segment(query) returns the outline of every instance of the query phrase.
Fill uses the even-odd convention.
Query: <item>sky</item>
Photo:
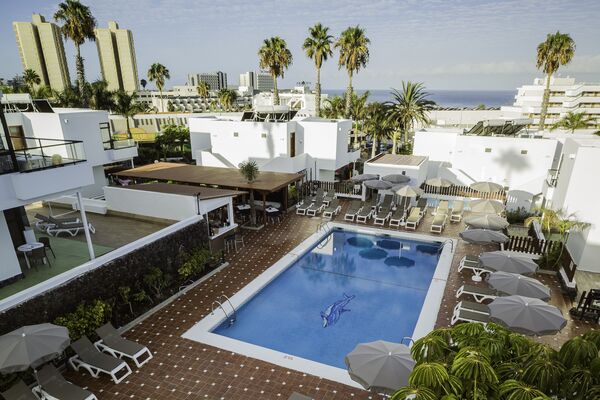
[[[237,85],[240,73],[258,69],[257,51],[263,39],[277,35],[286,40],[295,60],[279,86],[288,88],[300,81],[315,82],[314,63],[306,57],[301,48],[309,26],[318,21],[329,27],[335,37],[348,26],[361,25],[371,41],[369,64],[354,77],[354,87],[358,89],[387,89],[400,86],[403,80],[423,82],[427,88],[435,90],[513,90],[541,75],[535,68],[536,47],[551,32],[559,31],[570,34],[577,44],[574,60],[560,71],[562,76],[570,75],[583,82],[600,82],[600,0],[563,1],[551,0],[404,0],[251,0],[82,0],[90,7],[99,27],[106,27],[108,21],[113,20],[133,32],[139,75],[144,78],[151,63],[160,62],[170,70],[171,77],[166,86],[184,84],[188,73],[223,71],[228,73],[228,83]],[[15,21],[30,21],[32,12],[40,13],[50,20],[59,2],[52,0],[0,0],[0,77],[9,78],[23,72],[11,23]],[[321,75],[323,89],[344,89],[347,84],[347,74],[337,66],[338,53],[325,63]],[[100,78],[100,70],[96,47],[93,42],[86,42],[82,48],[88,81]],[[75,79],[73,43],[66,41],[65,45],[72,79]]]

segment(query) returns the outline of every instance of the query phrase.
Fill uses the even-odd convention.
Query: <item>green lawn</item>
[[[53,277],[89,261],[87,245],[85,242],[63,238],[50,237],[51,245],[56,255],[56,260],[48,249],[48,255],[51,266],[40,264],[33,266],[28,271],[24,258],[20,257],[21,269],[25,274],[24,278],[4,287],[0,288],[0,300]],[[99,256],[109,252],[114,249],[104,246],[94,245],[95,256]]]

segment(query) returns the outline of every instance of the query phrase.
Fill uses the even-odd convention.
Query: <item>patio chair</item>
[[[314,202],[314,203],[310,205],[306,211],[306,215],[309,216],[315,216],[319,213],[325,208],[325,204],[322,198],[318,199]]]
[[[444,215],[448,214],[449,208],[449,202],[446,200],[441,200],[436,208],[434,213],[435,215],[440,214],[444,214]]]
[[[481,323],[485,325],[489,322],[490,319],[489,314],[485,314],[480,312],[473,311],[460,308],[453,315],[451,319],[451,325],[453,325],[460,321],[467,322],[474,322]]]
[[[315,195],[311,197],[311,201],[314,202],[320,199],[322,200],[324,196],[324,189],[319,187],[316,192]]]
[[[490,313],[489,307],[487,305],[469,301],[465,301],[463,300],[456,304],[455,309],[454,307],[453,313],[456,314],[459,310],[463,310],[489,315]]]
[[[391,209],[392,207],[393,195],[391,194],[386,194],[381,201],[378,206],[377,210],[380,211],[384,209],[385,208]]]
[[[296,214],[299,215],[306,215],[306,212],[312,203],[309,201],[304,201],[304,202],[299,204],[296,209]]]
[[[325,195],[323,198],[323,202],[328,206],[336,197],[335,193],[333,190],[329,190]]]
[[[441,234],[446,224],[447,216],[447,214],[443,213],[444,214],[439,213],[435,215],[434,219],[431,224],[430,232],[435,233],[439,233]]]
[[[128,358],[134,361],[134,362],[138,368],[142,366],[154,357],[148,348],[148,347],[133,341],[123,338],[113,326],[110,322],[96,329],[96,332],[101,339],[93,344],[101,351],[108,353],[114,357],[121,358]]]
[[[474,281],[481,281],[483,273],[490,273],[494,271],[484,267],[480,264],[478,258],[476,262],[472,256],[465,256],[460,260],[458,271],[461,272],[466,269],[466,270],[470,270],[473,274],[472,279]],[[467,257],[472,257],[468,259]]]
[[[422,218],[422,216],[420,213],[420,209],[416,207],[413,207],[410,212],[406,220],[405,227],[405,229],[410,230],[416,230]]]
[[[45,237],[41,237],[37,239],[39,240],[38,241],[44,245],[44,249],[49,249],[52,253],[54,258],[56,258],[56,256],[51,246],[49,238]]]
[[[419,200],[417,202],[417,206],[420,210],[421,216],[425,216],[427,212],[428,202],[427,203],[427,198],[419,198]]]
[[[380,208],[379,212],[376,213],[374,221],[374,224],[384,226],[388,219],[390,218],[392,214],[391,209],[391,205],[387,204]],[[390,202],[391,204],[391,199]]]
[[[71,345],[71,347],[77,355],[71,357],[68,361],[72,368],[78,371],[81,367],[89,372],[93,377],[97,378],[102,373],[108,374],[116,385],[132,373],[131,369],[126,362],[112,356],[100,352],[85,335]]]
[[[362,223],[366,224],[368,219],[372,217],[373,213],[373,209],[372,209],[374,202],[375,201],[371,200],[370,201],[363,204],[363,206],[356,216],[356,222],[358,223]]]
[[[396,208],[396,209],[392,214],[390,218],[389,225],[390,227],[394,226],[395,227],[399,227],[404,221],[406,217],[406,209],[405,211],[406,198],[403,198],[399,203]]]
[[[464,206],[464,202],[460,200],[458,200],[453,202],[452,213],[451,211],[450,218],[450,222],[460,222],[462,219],[463,212]]]
[[[60,372],[52,364],[48,364],[37,372],[38,385],[33,390],[40,399],[48,400],[52,399],[69,400],[97,400],[97,397],[92,393],[64,379]]]
[[[348,221],[353,222],[356,216],[361,209],[362,207],[362,202],[359,200],[352,200],[352,201],[345,214],[344,219],[346,221]]]
[[[43,264],[47,262],[50,267],[52,266],[46,253],[45,248],[46,247],[39,247],[32,249],[29,253],[27,257],[28,257],[29,261],[37,266],[38,262]]]
[[[323,211],[323,217],[331,219],[335,215],[336,215],[340,212],[341,208],[340,204],[339,203],[339,199],[335,198],[329,204]]]
[[[18,380],[16,384],[15,384],[7,390],[1,393],[3,399],[10,400],[39,400],[30,389],[22,380]]]
[[[492,300],[498,297],[498,293],[494,290],[489,288],[477,286],[467,284],[463,284],[457,291],[456,294],[456,298],[460,298],[463,294],[472,296],[476,302],[481,303],[486,300]]]

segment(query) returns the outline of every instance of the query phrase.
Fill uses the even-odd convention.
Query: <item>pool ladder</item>
[[[221,309],[225,315],[225,316],[229,323],[229,326],[231,326],[235,323],[236,319],[236,310],[230,300],[226,295],[222,294],[217,299],[213,301],[211,315],[214,315],[215,310]],[[231,313],[228,313],[223,305],[228,305],[231,309]]]
[[[445,248],[446,244],[450,243],[451,245],[451,252],[454,252],[454,241],[451,239],[446,239],[442,244],[439,249],[438,252],[438,256],[440,255],[444,248]]]
[[[323,221],[317,226],[316,233],[318,233],[322,231],[326,233],[327,232],[331,231],[331,227],[330,226],[329,221]],[[317,246],[317,248],[321,249],[322,248],[328,243],[331,237],[331,235],[327,235],[324,240],[320,242]]]

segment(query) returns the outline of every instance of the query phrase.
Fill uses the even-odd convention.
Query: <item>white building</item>
[[[550,95],[546,123],[551,124],[557,121],[568,112],[578,113],[583,112],[592,116],[596,121],[595,129],[600,128],[600,83],[593,84],[585,83],[577,83],[574,78],[552,77],[550,83]],[[512,118],[529,118],[533,120],[533,124],[538,124],[541,111],[541,106],[546,82],[545,78],[537,78],[532,85],[525,85],[519,88],[513,106],[501,107],[503,117]]]
[[[228,88],[227,81],[227,74],[221,71],[218,71],[213,73],[202,73],[188,74],[188,85],[193,87],[197,87],[201,82],[206,82],[209,86],[210,90],[216,91]]]
[[[410,178],[409,185],[415,186],[419,186],[427,180],[428,166],[428,156],[403,155],[395,154],[384,154],[382,153],[366,161],[364,165],[364,174],[376,174],[382,176],[396,174],[404,175]]]
[[[336,172],[340,175],[351,170],[353,162],[359,158],[359,152],[349,150],[348,144],[352,122],[348,120],[332,120],[310,117],[288,118],[292,113],[282,106],[281,112],[256,111],[250,118],[239,120],[211,118],[189,118],[192,154],[198,165],[235,168],[242,162],[248,160],[256,161],[260,169],[266,171],[293,173],[305,172],[308,179],[336,181]],[[273,121],[272,116],[278,116],[278,121]]]
[[[147,90],[139,91],[137,101],[146,104],[149,108],[159,112],[167,112],[171,106],[174,112],[188,113],[195,112],[214,112],[223,110],[222,105],[218,102],[217,91],[210,91],[208,98],[202,98],[197,92],[197,86],[181,85],[179,86],[174,86],[172,90],[160,92]],[[250,106],[252,103],[251,93],[239,93],[235,105],[240,108]]]
[[[288,107],[293,110],[304,110],[314,117],[316,114],[316,95],[312,92],[307,84],[302,82],[290,90],[283,90],[278,92],[280,100],[280,105]],[[271,92],[261,92],[253,96],[253,107],[273,106],[274,102],[274,94]],[[327,94],[321,94],[321,104],[323,105],[328,96]]]
[[[596,200],[600,197],[600,188],[593,172],[600,170],[600,138],[567,138],[564,143],[557,168],[550,171],[546,184],[545,197],[545,207],[557,210],[563,210],[567,215],[574,214],[576,219],[591,225],[582,231],[575,231],[570,233],[567,243],[567,248],[578,270],[600,273],[600,209]]]

